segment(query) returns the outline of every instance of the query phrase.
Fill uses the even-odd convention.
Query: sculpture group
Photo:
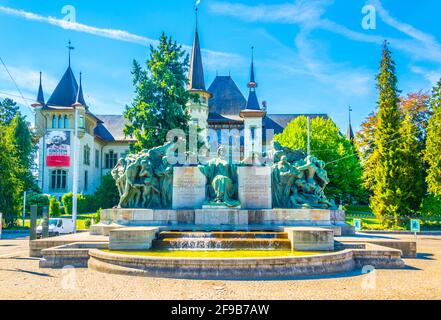
[[[137,208],[168,209],[172,207],[173,191],[173,168],[184,164],[171,165],[168,156],[168,151],[176,146],[172,141],[159,147],[143,151],[137,154],[131,154],[119,160],[116,166],[112,171],[112,175],[116,182],[120,196],[119,208]],[[326,198],[324,190],[329,181],[324,162],[312,156],[306,156],[303,151],[286,148],[275,142],[271,157],[273,161],[271,176],[273,208],[333,208],[334,204]],[[238,166],[265,166],[262,161],[256,161],[254,155],[238,164],[234,164],[226,157],[224,147],[219,147],[217,157],[197,166],[206,179],[205,205],[217,207],[240,208],[240,202],[238,198]]]

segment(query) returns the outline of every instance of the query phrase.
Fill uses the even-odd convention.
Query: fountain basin
[[[97,271],[115,274],[157,277],[203,279],[262,279],[283,278],[297,276],[304,276],[332,274],[350,271],[368,265],[378,268],[402,268],[404,264],[399,250],[368,244],[364,244],[336,252],[322,253],[306,256],[243,258],[193,258],[141,256],[136,254],[111,252],[95,249],[89,251],[90,258],[88,263],[88,267]]]

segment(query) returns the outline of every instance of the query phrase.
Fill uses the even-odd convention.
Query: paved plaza
[[[39,258],[28,258],[28,239],[17,235],[6,235],[6,239],[0,240],[0,299],[170,299],[174,300],[191,299],[343,299],[441,299],[441,236],[435,235],[418,236],[418,259],[405,259],[407,267],[403,270],[378,270],[370,274],[362,274],[360,270],[351,273],[313,278],[302,278],[267,281],[229,281],[168,279],[121,276],[102,273],[87,269],[63,270],[39,268]],[[412,235],[393,236],[405,239],[413,239]]]

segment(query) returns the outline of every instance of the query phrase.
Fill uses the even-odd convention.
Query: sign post
[[[354,219],[354,224],[355,230],[356,232],[361,231],[362,222],[361,219]]]
[[[22,219],[22,226],[25,227],[25,223],[26,207],[26,197],[27,193],[28,192],[24,191],[23,198],[23,202]]]
[[[415,239],[417,239],[417,233],[421,232],[420,231],[420,220],[418,219],[411,219],[411,224],[410,222],[411,228],[411,233],[412,231],[415,235]]]

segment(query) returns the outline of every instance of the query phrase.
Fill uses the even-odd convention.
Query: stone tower
[[[190,115],[191,119],[190,125],[193,125],[200,129],[199,135],[203,138],[205,143],[207,141],[208,115],[209,112],[208,101],[213,95],[207,91],[205,86],[203,66],[197,23],[197,16],[196,18],[196,27],[192,51],[190,68],[189,73],[188,91],[197,95],[197,98],[191,100],[187,105],[187,109]]]
[[[240,112],[240,116],[244,119],[244,158],[248,158],[254,154],[260,156],[262,155],[262,141],[263,131],[262,133],[263,125],[263,119],[266,115],[266,111],[261,109],[258,100],[256,93],[257,83],[255,80],[254,61],[254,54],[252,53],[251,69],[250,74],[250,80],[248,84],[249,91],[249,95],[246,108]]]

